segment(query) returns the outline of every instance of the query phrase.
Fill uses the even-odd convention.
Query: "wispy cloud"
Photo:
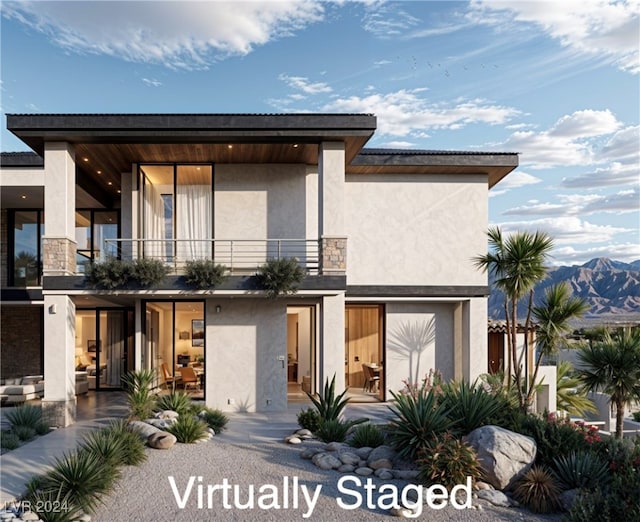
[[[493,125],[502,124],[519,114],[519,111],[511,107],[494,104],[484,99],[474,99],[470,100],[458,99],[450,103],[430,103],[423,95],[426,89],[402,89],[397,91],[383,94],[375,93],[362,96],[338,97],[323,106],[322,111],[376,113],[378,120],[378,135],[388,135],[402,137],[410,136],[413,132],[424,132],[429,129],[458,129],[470,124],[481,123]]]
[[[526,2],[514,0],[508,0],[497,2],[493,0],[473,0],[470,5],[469,18],[477,23],[493,25],[503,31],[508,29],[509,22],[535,24],[562,45],[583,54],[605,57],[622,70],[637,74],[640,70],[640,54],[638,50],[638,26],[640,15],[640,3],[636,0],[587,0],[555,2],[552,8],[545,2]]]
[[[406,34],[408,30],[419,24],[420,20],[401,8],[396,2],[389,4],[375,4],[366,10],[363,22],[364,29],[379,38],[388,38]]]
[[[144,82],[147,86],[154,87],[158,87],[162,85],[162,82],[154,78],[142,78],[143,84]]]
[[[292,88],[299,90],[309,95],[313,95],[332,92],[332,88],[327,84],[323,82],[310,82],[307,77],[295,76],[290,76],[282,73],[278,78]]]
[[[543,181],[540,178],[519,170],[517,170],[508,176],[500,181],[496,187],[489,192],[489,196],[493,197],[507,193],[510,190],[541,183]]]
[[[2,2],[2,15],[17,20],[46,35],[58,46],[79,53],[105,54],[133,62],[160,64],[175,69],[205,69],[215,61],[234,55],[246,55],[255,48],[275,39],[289,36],[309,25],[323,19],[324,8],[322,3],[309,0],[284,0],[275,2],[72,2]]]
[[[553,253],[554,264],[559,265],[583,264],[592,259],[600,257],[607,257],[626,262],[631,262],[640,259],[640,245],[637,243],[625,243],[607,244],[594,246],[583,248],[576,248],[572,246],[564,246],[555,249]]]

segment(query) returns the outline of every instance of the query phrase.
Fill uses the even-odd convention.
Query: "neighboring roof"
[[[33,152],[26,151],[24,152],[4,152],[0,153],[0,166],[5,167],[43,167],[44,161],[42,157]]]

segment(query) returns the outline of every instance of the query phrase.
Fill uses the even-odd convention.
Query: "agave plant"
[[[205,422],[190,414],[188,414],[179,416],[177,420],[166,429],[166,431],[174,435],[179,443],[193,443],[198,441],[207,437],[208,430],[208,426]]]
[[[32,427],[35,431],[42,422],[42,412],[41,408],[30,404],[24,404],[6,412],[6,418],[13,427],[20,426]]]
[[[229,419],[221,410],[217,409],[207,408],[203,408],[199,415],[199,416],[216,434],[219,433],[225,429]]]
[[[339,420],[345,407],[348,403],[349,398],[344,398],[347,392],[346,390],[336,396],[335,391],[335,373],[330,383],[326,380],[324,386],[323,393],[318,395],[317,397],[306,392],[308,396],[314,405],[323,423],[330,420]]]
[[[356,448],[367,447],[374,448],[383,445],[385,442],[385,436],[383,431],[378,425],[367,423],[359,426],[355,429],[349,442],[349,445]]]
[[[453,428],[462,435],[466,435],[475,429],[488,423],[489,419],[493,418],[503,406],[503,401],[498,397],[488,392],[483,388],[475,384],[471,384],[466,381],[448,383],[443,386],[443,395],[439,398],[446,410],[449,418],[453,423]]]
[[[122,441],[123,451],[121,458],[120,463],[126,465],[138,465],[144,462],[147,457],[145,450],[145,444],[140,438],[137,432],[133,431],[125,419],[118,419],[110,422],[108,427],[102,430],[110,436],[117,438]]]
[[[437,397],[433,391],[421,388],[416,395],[408,394],[398,394],[391,392],[395,402],[394,406],[389,406],[390,410],[395,414],[395,418],[389,422],[389,438],[401,457],[413,460],[427,445],[434,437],[448,430],[451,426],[451,422],[448,418],[444,405],[438,404]]]
[[[583,453],[572,453],[567,456],[562,456],[554,459],[554,475],[566,489],[581,488],[592,489],[604,483],[608,478],[608,465],[594,454],[589,452]]]

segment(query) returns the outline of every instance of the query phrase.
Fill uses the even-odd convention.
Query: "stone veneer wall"
[[[343,274],[346,270],[346,257],[347,239],[343,237],[323,237],[321,241],[321,273],[326,274]]]
[[[0,286],[5,287],[8,285],[8,266],[9,262],[8,243],[8,212],[6,209],[2,209],[0,216],[0,254],[2,257],[0,264]]]
[[[62,275],[75,274],[76,270],[76,243],[68,238],[51,238],[43,237],[43,271],[46,276],[47,272],[51,275]]]
[[[39,375],[44,373],[43,362],[43,341],[42,337],[43,323],[43,306],[13,305],[3,304],[0,311],[0,375],[1,379],[21,377],[28,375]]]

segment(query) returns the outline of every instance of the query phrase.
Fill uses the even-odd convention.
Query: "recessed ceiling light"
[[[102,174],[102,171],[101,170],[97,170],[97,174]]]
[[[83,160],[84,162],[88,162],[89,160],[89,158],[88,157],[84,157]]]
[[[298,148],[299,145],[297,144],[293,144],[294,149],[295,148]]]
[[[196,170],[199,171],[201,170],[201,167],[196,167]]]
[[[233,145],[229,144],[228,147],[228,149],[232,149],[233,147]]]
[[[21,199],[27,199],[27,195],[25,194],[21,194]]]
[[[117,193],[120,194],[121,192],[120,188],[119,190],[118,188]]]
[[[108,181],[108,185],[111,186],[113,183],[110,181]]]

